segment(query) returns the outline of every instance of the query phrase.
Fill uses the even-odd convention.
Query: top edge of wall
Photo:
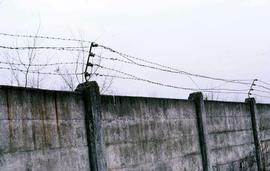
[[[229,101],[223,100],[204,100],[205,103],[210,103],[208,102],[213,103],[220,103],[235,104],[247,104],[244,102],[245,100],[244,98],[243,101],[233,101],[227,100]]]
[[[72,94],[80,94],[82,93],[74,91],[58,90],[52,90],[48,89],[36,88],[26,87],[16,86],[0,85],[0,89],[4,89],[21,90],[34,91],[51,92],[67,93]],[[108,97],[131,98],[148,99],[164,100],[168,100],[185,101],[189,101],[188,99],[184,99],[178,98],[180,99],[175,98],[159,97],[138,96],[118,95],[110,95],[102,94],[100,95],[104,97]],[[234,104],[245,104],[245,99],[243,99],[243,101],[236,101],[212,100],[204,100],[204,102],[209,103],[207,102],[213,103],[217,103],[217,102],[221,103]],[[269,103],[255,103],[258,105],[270,105]]]
[[[73,91],[57,90],[52,90],[48,89],[36,88],[26,87],[16,86],[0,85],[0,89],[5,89],[20,90],[35,91],[49,92],[53,92],[66,93],[75,94],[79,94],[81,93]]]
[[[131,98],[146,99],[167,100],[185,101],[190,101],[187,99],[180,99],[174,98],[158,97],[141,96],[136,96],[120,95],[112,95],[102,94],[100,95],[104,97],[119,98]],[[221,100],[204,100],[205,103],[218,103],[235,104],[247,104],[244,102],[245,100],[244,98],[243,101],[231,101],[227,100],[229,101]],[[270,105],[269,103],[258,103],[256,104],[263,105]]]
[[[174,98],[158,97],[142,96],[136,96],[120,95],[107,95],[101,94],[101,96],[105,97],[120,98],[132,98],[145,99],[149,99],[164,100],[170,100],[185,101],[190,101],[187,99],[180,99]]]

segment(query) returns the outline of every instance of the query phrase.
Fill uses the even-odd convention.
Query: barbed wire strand
[[[17,34],[1,33],[0,34],[0,35],[5,36],[14,37],[27,38],[42,39],[60,40],[63,41],[73,41],[77,42],[92,43],[92,41],[84,40],[77,39],[71,38],[56,37],[46,36],[39,36],[29,35]]]
[[[229,82],[235,83],[248,85],[249,83],[244,82],[247,81],[251,81],[249,80],[233,80],[221,78],[213,77],[197,74],[195,74],[184,71],[179,70],[175,68],[164,65],[158,63],[135,57],[132,56],[115,50],[109,47],[103,45],[99,45],[99,47],[101,47],[112,52],[117,54],[123,57],[129,61],[124,61],[126,62],[131,61],[128,63],[135,64],[141,66],[149,67],[153,69],[154,68],[160,70],[163,68],[171,69],[166,71],[169,72],[176,72],[191,76],[198,77],[220,81]],[[48,39],[57,40],[70,41],[83,42],[88,43],[92,43],[92,41],[83,40],[70,38],[57,37],[45,36],[22,35],[18,34],[0,33],[0,35],[5,36],[16,37],[27,38]],[[18,49],[50,49],[63,50],[80,51],[84,51],[83,48],[85,47],[10,47],[0,46],[1,48]],[[130,59],[130,58],[144,62],[150,64],[158,66],[162,68],[159,68],[151,66],[140,64]],[[257,85],[257,86],[265,89],[270,90],[270,88],[261,85]],[[265,81],[260,80],[258,81],[266,85],[270,85],[270,83],[265,82]],[[44,66],[49,66],[50,64],[46,65]]]
[[[130,64],[134,64],[139,66],[148,68],[160,71],[172,73],[177,74],[185,75],[189,76],[193,76],[194,75],[187,74],[183,72],[179,71],[177,71],[166,69],[161,68],[147,65],[142,64],[138,63],[131,62],[123,60],[116,58],[110,58],[98,55],[94,55],[102,59],[108,60],[117,61],[124,63]],[[225,82],[228,83],[238,83],[234,81],[236,80],[229,80]],[[242,82],[241,83],[241,84],[250,85],[250,83],[244,82],[246,83]]]
[[[258,87],[268,90],[270,90],[270,88],[259,84],[256,84],[256,87]]]
[[[31,64],[31,66],[50,66],[59,65],[74,64],[74,65],[77,64],[81,64],[83,63],[75,62],[63,62],[61,63],[56,63],[40,64]],[[0,64],[3,63],[1,64],[16,65],[22,65],[24,66],[29,64],[16,63],[2,62],[0,60]],[[36,71],[34,72],[35,71],[30,71],[30,73],[43,74],[53,74],[51,73],[45,73]],[[211,89],[208,90],[233,90],[231,89],[220,89],[211,88]],[[27,72],[24,70],[18,69],[14,69],[12,70],[22,71]],[[245,91],[248,89],[240,90],[235,90],[235,89],[232,91]],[[55,75],[62,75],[60,74],[52,73]],[[131,77],[127,77],[129,78],[125,78],[127,79],[131,79]],[[195,90],[202,90],[199,88],[197,89]],[[4,68],[7,69],[13,69],[11,68]],[[80,72],[79,74],[75,74],[77,75],[81,75]],[[69,73],[68,75],[70,75]]]
[[[204,78],[216,80],[223,81],[234,82],[239,83],[243,81],[251,81],[249,80],[232,80],[220,78],[212,77],[196,74],[194,74],[179,70],[175,68],[170,67],[153,62],[142,59],[125,54],[103,45],[99,45],[99,47],[101,47],[110,51],[116,53],[121,56],[124,57],[130,61],[129,57],[130,58],[132,58],[138,60],[155,65],[169,69],[175,70],[176,71],[185,73],[191,76],[196,76]],[[84,40],[80,39],[68,38],[59,37],[45,36],[32,35],[16,34],[4,33],[0,32],[0,35],[5,36],[15,37],[28,38],[48,39],[56,40],[71,41],[81,42],[92,43],[92,41]],[[261,82],[265,84],[270,85],[270,83],[265,82],[261,80],[258,80]],[[133,62],[135,61],[130,60]]]
[[[206,76],[204,75],[194,74],[183,71],[170,67],[153,62],[142,59],[125,54],[103,45],[99,45],[99,47],[101,47],[119,55],[134,63],[137,63],[130,59],[131,58],[138,60],[155,65],[165,68],[177,71],[192,76],[204,78],[209,79],[222,81],[229,82],[237,83],[242,84],[249,84],[241,81],[251,81],[249,80],[232,80],[220,78]],[[0,35],[5,36],[18,37],[31,38],[50,39],[59,40],[72,41],[83,42],[92,43],[92,41],[82,40],[78,39],[66,38],[55,37],[45,36],[40,36],[34,35],[36,36],[30,35],[14,34],[4,33],[0,33]]]
[[[253,91],[261,92],[262,93],[266,93],[270,94],[270,91],[259,90],[257,89],[253,89]]]
[[[123,79],[127,80],[144,81],[145,83],[145,80],[143,79],[131,77],[127,77],[112,75],[96,73],[93,73],[93,75],[103,77],[109,77]],[[201,88],[200,91],[205,92],[217,93],[226,94],[237,94],[246,95],[246,93],[244,92],[227,91],[217,91],[203,90]],[[150,82],[146,81],[146,82],[161,86],[166,87],[178,89],[183,89],[181,88],[176,86],[163,84],[162,83],[154,82]],[[200,89],[192,89],[193,90],[188,90],[191,91],[196,91]]]
[[[259,94],[251,93],[251,95],[264,98],[270,98],[270,96],[261,95]]]
[[[8,62],[0,61],[0,64],[8,65],[21,66],[27,66],[29,65],[35,67],[52,66],[67,65],[80,65],[81,63],[81,65],[84,63],[80,62],[59,62],[55,63],[39,64],[35,63],[31,64],[26,63],[22,63]]]
[[[193,91],[197,91],[198,89],[189,88],[181,87],[173,85],[165,84],[149,80],[141,78],[138,77],[131,74],[125,73],[124,72],[113,69],[99,65],[95,64],[96,66],[109,70],[120,73],[121,74],[129,76],[129,77],[114,76],[110,75],[94,73],[97,76],[105,76],[117,78],[125,79],[142,81],[157,85],[166,87],[179,89]],[[85,73],[68,73],[48,72],[30,71],[23,70],[21,69],[17,69],[6,67],[0,67],[0,69],[11,70],[13,70],[21,72],[26,73],[26,72],[35,74],[52,75],[56,75],[60,76],[67,75],[81,75]],[[245,93],[240,91],[246,91],[246,90],[228,89],[200,89],[200,91],[207,92],[217,93],[234,94],[247,94]]]
[[[58,76],[63,75],[81,75],[84,73],[68,73],[52,72],[43,72],[35,71],[27,70],[29,71],[25,70],[16,68],[4,67],[1,66],[0,69],[3,70],[16,71],[24,73],[40,74],[45,75],[60,75]]]
[[[135,64],[135,65],[152,69],[165,72],[169,72],[175,74],[182,74],[180,73],[179,72],[166,69],[158,68],[160,67],[155,67],[151,66],[138,63]],[[134,63],[135,62],[126,61],[118,58],[106,57],[99,55],[94,55],[97,57],[101,59],[109,60],[113,61],[117,61],[128,64],[134,64]],[[229,83],[231,83],[231,81],[228,81],[212,88],[219,88],[224,86]],[[200,89],[197,83],[193,80],[191,76],[187,75],[188,77],[198,89]],[[247,83],[248,86],[251,83]]]
[[[206,91],[216,90],[225,91],[234,91],[238,92],[243,91],[248,91],[248,89],[238,90],[240,89],[197,89],[193,88],[183,87],[167,84],[162,83],[138,77],[134,75],[127,73],[114,69],[107,67],[97,64],[92,64],[95,66],[108,70],[116,72],[127,76],[130,77],[134,78],[134,79],[146,82],[157,85],[168,87],[179,89],[191,91],[199,91],[197,90]]]
[[[260,82],[266,85],[270,86],[270,83],[260,80],[257,81]]]
[[[241,84],[249,85],[251,84],[244,81],[252,81],[250,80],[233,80],[220,78],[207,76],[198,74],[195,74],[184,71],[171,67],[154,62],[153,62],[143,59],[129,55],[123,53],[115,50],[109,47],[101,45],[98,46],[101,47],[112,52],[117,54],[127,59],[135,64],[138,64],[134,61],[130,59],[133,59],[138,60],[146,63],[154,65],[171,70],[172,71],[173,69],[173,71],[187,75],[193,76],[195,77],[199,77],[203,78],[208,79],[219,81],[230,82]]]
[[[18,47],[4,46],[0,45],[0,48],[4,49],[15,50],[31,50],[35,49],[38,50],[36,49],[47,50],[52,50],[67,51],[86,51],[83,49],[87,47],[29,47],[31,46],[23,47]]]

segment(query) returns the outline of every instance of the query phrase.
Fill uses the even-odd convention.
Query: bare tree
[[[84,77],[84,72],[86,65],[86,59],[88,56],[88,52],[84,50],[80,51],[70,52],[75,62],[71,62],[72,65],[68,65],[60,64],[55,68],[50,68],[52,72],[48,72],[47,65],[45,64],[40,65],[40,59],[45,57],[39,52],[38,43],[39,45],[38,38],[27,39],[27,47],[32,47],[27,49],[27,50],[23,52],[18,49],[15,49],[14,53],[6,53],[5,55],[7,56],[6,61],[9,66],[9,68],[11,75],[10,81],[12,86],[14,83],[18,86],[30,87],[39,88],[42,86],[42,81],[49,77],[42,75],[44,74],[43,70],[45,70],[45,73],[53,73],[53,75],[60,77],[62,81],[57,84],[62,89],[74,91],[76,87],[79,84],[86,81]],[[102,77],[103,80],[99,81],[101,93],[113,93],[110,89],[113,82],[113,77]],[[91,63],[97,63],[98,65],[89,69],[90,74],[92,79],[95,79],[95,74],[99,71],[100,67],[99,66],[102,62],[101,58],[95,59],[91,58]],[[79,48],[84,49],[86,44],[82,41],[83,42],[79,42]],[[37,37],[38,37],[40,28],[39,26],[37,31],[33,37]],[[49,59],[46,56],[45,58],[48,64]]]
[[[34,48],[27,49],[27,51],[25,57],[19,50],[15,50],[15,56],[13,52],[12,56],[8,53],[4,54],[7,56],[6,60],[9,66],[11,74],[11,84],[13,84],[13,78],[16,82],[17,86],[31,87],[40,88],[41,82],[44,78],[38,72],[45,68],[37,65],[36,67],[34,65],[38,60],[38,50]],[[31,42],[31,40],[27,40],[27,46],[30,47],[36,47],[37,45],[37,39],[33,39]],[[40,26],[35,35],[36,36],[38,35]],[[31,72],[34,72],[38,74],[36,74],[30,75]],[[22,76],[23,78],[19,77]]]

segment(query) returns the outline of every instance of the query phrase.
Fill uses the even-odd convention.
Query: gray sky
[[[2,0],[0,7],[0,17],[1,23],[0,32],[23,34],[31,34],[35,33],[40,22],[40,34],[44,35],[82,38],[100,43],[135,56],[178,68],[189,72],[231,79],[249,79],[258,78],[270,82],[269,74],[270,70],[270,0],[169,0],[165,1],[143,0],[129,1],[123,0],[26,0]],[[137,82],[116,80],[113,86],[113,92],[117,94],[187,98],[189,92],[160,87]],[[142,77],[180,86],[196,87],[187,76],[174,76],[149,70],[145,71],[137,68],[132,68],[125,65],[115,66],[116,68]],[[221,83],[193,78],[200,88],[210,88]],[[230,100],[244,100],[244,96],[230,96]],[[266,101],[266,99],[259,98],[260,101]]]

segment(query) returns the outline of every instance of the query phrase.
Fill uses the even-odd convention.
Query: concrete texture
[[[202,165],[197,131],[195,107],[191,102],[187,101],[163,99],[128,97],[122,97],[102,96],[101,100],[103,125],[105,132],[105,139],[106,145],[108,170],[113,171],[133,171],[137,170],[146,171],[177,171],[184,170],[182,171],[202,170]]]
[[[105,153],[105,146],[103,130],[101,122],[101,100],[98,83],[94,82],[86,82],[79,85],[78,86],[76,90],[77,92],[81,92],[83,95],[84,102],[85,108],[85,117],[86,129],[87,139],[88,149],[90,168],[93,171],[106,171],[107,169],[107,163]]]
[[[99,137],[105,144],[104,154],[108,171],[199,171],[203,170],[198,127],[195,102],[186,100],[136,97],[106,96],[93,97],[86,99],[82,92],[65,92],[30,89],[0,86],[0,171],[47,171],[60,171],[64,170],[71,171],[79,171],[90,170],[91,162],[89,155],[94,155],[88,141],[97,143]],[[257,170],[254,140],[250,106],[244,103],[209,101],[204,101],[206,126],[208,137],[208,146],[210,153],[211,166],[212,170],[229,171]],[[262,160],[265,170],[270,170],[270,104],[257,104],[258,138],[261,143]],[[100,127],[96,131],[104,130],[104,134],[99,134],[96,138],[91,135],[87,134],[87,127],[91,128],[91,124],[86,126],[87,107],[91,104],[90,112],[99,111]],[[96,154],[97,160],[101,157]]]
[[[256,170],[257,165],[256,165],[254,141],[253,137],[251,119],[249,107],[244,103],[220,102],[206,101],[205,103],[207,119],[208,127],[208,131],[210,135],[211,160],[212,160],[214,170],[231,170],[235,171],[242,170]]]
[[[86,139],[84,119],[84,107],[81,95],[73,93],[48,91],[8,87],[1,87],[0,90],[0,171],[28,171],[35,170],[42,171],[48,170],[52,171],[65,170],[71,171],[80,170],[89,170],[89,164]]]
[[[266,169],[266,170],[270,170],[270,105],[266,104],[257,104],[257,108],[259,124],[260,134],[261,144],[262,156],[263,164]]]
[[[205,105],[203,99],[203,94],[200,92],[196,92],[189,95],[189,100],[193,102],[195,104],[195,108],[197,121],[197,126],[199,139],[201,155],[202,159],[203,170],[206,171],[213,171],[212,164],[210,157],[211,155],[209,145],[210,147],[210,140],[208,131],[208,127],[206,119],[206,114]]]

